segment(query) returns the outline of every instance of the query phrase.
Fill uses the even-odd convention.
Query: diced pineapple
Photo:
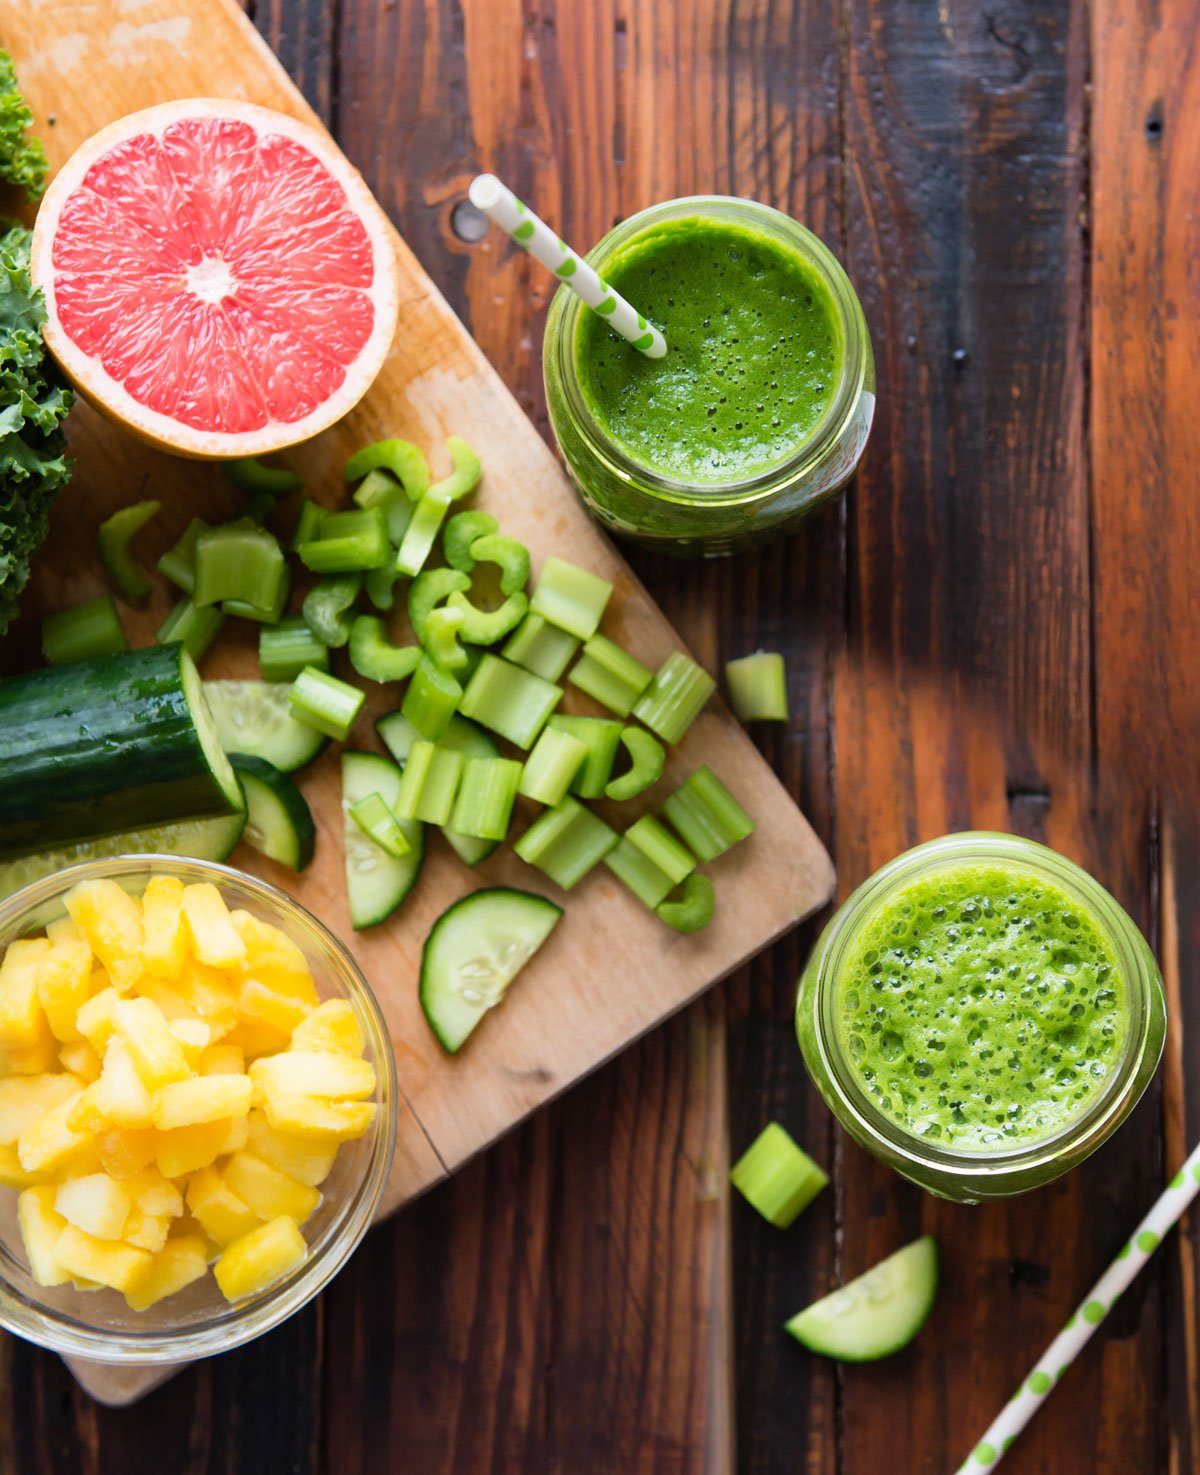
[[[54,1071],[57,1060],[56,1042],[47,1024],[42,1038],[35,1044],[19,1047],[0,1047],[0,1077],[13,1076],[30,1076]]]
[[[101,1058],[87,1041],[81,1039],[62,1046],[58,1053],[59,1062],[65,1072],[75,1076],[85,1084],[89,1084],[99,1078],[102,1068]]]
[[[85,933],[93,952],[107,970],[111,984],[121,994],[128,993],[140,979],[144,970],[142,957],[143,927],[141,903],[110,878],[78,883],[63,899],[68,912]]]
[[[114,1028],[114,1009],[119,997],[115,989],[108,987],[93,994],[80,1008],[77,1015],[76,1024],[79,1033],[92,1047],[99,1057],[103,1057]]]
[[[90,996],[92,971],[90,950],[87,941],[64,939],[53,944],[39,966],[37,976],[37,993],[51,1030],[57,1040],[65,1043],[80,1039],[76,1019],[79,1008]]]
[[[330,999],[320,1004],[306,1019],[296,1026],[292,1036],[291,1046],[292,1050],[321,1051],[361,1058],[365,1049],[365,1042],[359,1021],[352,1005],[344,999]]]
[[[39,971],[51,951],[51,945],[46,938],[18,939],[9,945],[0,966],[0,1048],[11,1051],[19,1051],[40,1045],[50,1034],[49,1025],[38,995],[37,982]]]
[[[249,1133],[248,1118],[248,1113],[229,1119],[227,1132],[222,1140],[218,1153],[218,1157],[227,1156],[243,1150],[247,1145]]]
[[[311,1140],[326,1142],[341,1142],[361,1138],[367,1131],[375,1118],[376,1104],[369,1102],[334,1101],[305,1095],[269,1096],[264,1103],[264,1111],[269,1124],[277,1131]]]
[[[79,1095],[81,1083],[72,1075],[60,1073],[47,1073],[0,1080],[0,1144],[11,1144],[16,1142],[22,1131],[45,1111]]]
[[[170,1022],[168,1027],[181,1046],[190,1069],[194,1071],[201,1055],[211,1042],[211,1028],[205,1023],[197,1019],[192,1020],[178,1019]]]
[[[243,1116],[249,1111],[252,1088],[250,1079],[245,1075],[230,1075],[194,1077],[162,1087],[154,1096],[153,1111],[154,1125],[164,1131],[196,1124]]]
[[[50,1171],[68,1164],[78,1154],[95,1143],[94,1135],[87,1132],[76,1132],[68,1127],[67,1120],[79,1092],[44,1112],[24,1127],[17,1140],[18,1155],[22,1168],[28,1171]]]
[[[101,1240],[72,1225],[67,1223],[54,1246],[54,1257],[69,1275],[93,1281],[120,1291],[126,1291],[152,1260],[149,1252],[118,1242]]]
[[[221,1151],[229,1130],[229,1121],[217,1121],[156,1132],[154,1160],[158,1169],[164,1176],[174,1179],[214,1163]]]
[[[53,945],[64,941],[87,942],[86,934],[80,926],[68,915],[64,915],[46,925],[46,935]]]
[[[143,956],[146,972],[156,978],[174,978],[182,972],[187,959],[187,939],[181,907],[184,885],[178,878],[169,876],[154,876],[149,881],[143,896],[143,923],[144,931]]]
[[[338,1149],[338,1142],[314,1141],[279,1132],[271,1127],[262,1111],[254,1110],[249,1113],[247,1146],[254,1155],[311,1187],[319,1186],[331,1171]]]
[[[52,1175],[41,1172],[26,1172],[21,1166],[15,1144],[0,1144],[0,1187],[20,1190],[52,1181]]]
[[[210,1237],[199,1222],[190,1211],[185,1210],[184,1214],[174,1223],[174,1231],[177,1236],[194,1238],[202,1245],[206,1262],[210,1263],[218,1257],[221,1249]]]
[[[246,947],[246,956],[239,969],[243,978],[256,977],[274,991],[305,1000],[315,1006],[318,1001],[309,964],[301,949],[280,929],[244,910],[233,910],[230,916]]]
[[[241,1019],[224,1037],[224,1041],[241,1049],[246,1060],[251,1060],[266,1055],[274,1054],[287,1049],[290,1039],[287,1033],[263,1022]]]
[[[123,1186],[104,1173],[66,1179],[57,1188],[54,1207],[64,1219],[95,1238],[106,1240],[120,1240],[132,1206],[130,1196]]]
[[[169,1024],[183,1021],[194,1022],[200,1019],[199,1013],[190,1003],[186,1001],[178,990],[162,980],[155,978],[144,978],[138,986],[137,994],[154,1002]]]
[[[214,1266],[214,1274],[220,1289],[227,1300],[234,1302],[263,1290],[303,1263],[307,1257],[307,1245],[295,1221],[285,1215],[252,1230],[226,1248]]]
[[[249,1075],[254,1084],[256,1103],[266,1096],[299,1094],[336,1099],[361,1099],[373,1094],[376,1082],[374,1068],[368,1061],[322,1051],[292,1050],[257,1060],[249,1067]]]
[[[299,1223],[304,1222],[320,1201],[321,1194],[316,1190],[250,1153],[243,1151],[233,1155],[225,1165],[222,1176],[227,1186],[263,1220],[285,1215]]]
[[[210,1046],[201,1054],[194,1068],[202,1075],[219,1074],[235,1074],[244,1073],[245,1065],[244,1053],[239,1046],[223,1042]]]
[[[157,1302],[180,1291],[205,1275],[207,1269],[206,1244],[201,1237],[179,1235],[168,1240],[154,1256],[150,1265],[132,1280],[124,1298],[132,1311],[144,1311]]]
[[[256,979],[249,979],[242,987],[238,1000],[239,1013],[244,1021],[268,1025],[287,1036],[303,1021],[311,1010],[311,1005],[307,1001],[276,992]]]
[[[155,1253],[162,1249],[166,1241],[173,1221],[168,1215],[151,1215],[136,1207],[131,1210],[126,1222],[122,1238],[125,1243]]]
[[[39,1285],[50,1287],[65,1283],[72,1274],[58,1259],[55,1248],[68,1224],[54,1208],[56,1189],[53,1183],[24,1189],[20,1194],[17,1203],[18,1224],[33,1279]]]
[[[210,1025],[214,1038],[225,1033],[235,1025],[238,1017],[236,996],[224,973],[193,960],[175,982],[178,993],[196,1014]]]
[[[119,1180],[132,1179],[144,1172],[155,1160],[159,1136],[153,1128],[122,1130],[114,1129],[101,1133],[96,1139],[97,1156],[101,1167],[110,1176]]]
[[[224,900],[217,888],[210,883],[196,883],[184,887],[181,905],[194,956],[202,963],[222,970],[238,966],[246,957],[246,946],[232,921]]]
[[[233,1191],[223,1180],[216,1168],[209,1167],[194,1173],[187,1188],[187,1209],[201,1226],[209,1239],[222,1249],[261,1223],[261,1219]]]
[[[186,1079],[189,1074],[187,1059],[179,1042],[172,1034],[160,1010],[148,998],[119,999],[113,1007],[113,1021],[115,1029],[125,1043],[137,1072],[148,1089],[154,1091],[169,1083]]]
[[[112,1038],[107,1048],[100,1079],[88,1087],[76,1103],[67,1123],[73,1130],[99,1132],[114,1128],[122,1129],[145,1128],[152,1125],[152,1096],[135,1067],[131,1054],[123,1039]]]
[[[125,1183],[125,1187],[130,1195],[135,1207],[148,1214],[158,1216],[177,1217],[182,1214],[184,1205],[183,1196],[179,1188],[155,1169],[147,1169]]]

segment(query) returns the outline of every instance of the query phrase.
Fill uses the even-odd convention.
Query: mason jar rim
[[[669,199],[636,212],[605,233],[584,257],[597,271],[606,258],[648,226],[664,221],[706,214],[754,222],[783,239],[820,273],[834,300],[843,343],[843,358],[836,391],[813,431],[793,453],[753,476],[696,483],[665,476],[623,452],[601,429],[583,397],[575,367],[575,339],[580,312],[589,310],[567,285],[560,286],[551,301],[544,342],[544,358],[553,357],[561,388],[580,436],[609,473],[639,491],[669,502],[706,506],[742,506],[779,494],[818,466],[845,431],[854,414],[865,383],[867,363],[865,326],[856,293],[841,263],[816,234],[790,216],[760,201],[729,195],[699,194]]]

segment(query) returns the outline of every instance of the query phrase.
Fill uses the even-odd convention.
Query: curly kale
[[[19,90],[12,57],[0,49],[0,180],[23,189],[30,200],[36,200],[44,188],[49,167],[41,141],[26,134],[34,119]]]

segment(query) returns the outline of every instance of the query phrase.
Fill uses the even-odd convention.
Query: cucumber
[[[246,801],[247,817],[243,840],[255,850],[297,872],[304,869],[312,860],[315,843],[315,827],[309,806],[295,783],[265,760],[249,755],[233,753],[229,757],[241,782]]]
[[[351,923],[356,930],[379,924],[392,914],[410,892],[420,872],[424,856],[424,826],[418,821],[398,821],[412,849],[403,857],[393,857],[363,832],[349,812],[352,805],[372,793],[379,793],[390,810],[395,807],[401,776],[399,767],[379,755],[350,751],[342,752],[342,778],[346,883]]]
[[[263,759],[281,773],[291,773],[313,761],[327,746],[328,738],[292,716],[288,701],[290,683],[249,680],[205,681],[204,688],[221,741],[227,751]]]
[[[489,888],[474,892],[450,906],[434,924],[423,948],[418,997],[434,1036],[450,1054],[456,1053],[489,1009],[500,1003],[514,978],[547,938],[562,917],[562,909],[542,896],[511,888]]]
[[[215,815],[230,816],[243,810],[241,794],[204,698],[194,663],[181,644],[173,644],[123,652],[4,679],[0,684],[0,859],[68,848],[89,840]]]
[[[785,1329],[810,1350],[845,1362],[871,1362],[901,1350],[911,1342],[927,1320],[935,1301],[938,1282],[938,1257],[936,1240],[929,1234],[908,1245],[845,1286],[806,1308],[788,1321]]]
[[[455,713],[438,741],[439,746],[462,752],[466,756],[499,757],[500,750],[490,734],[467,719]],[[378,719],[375,725],[380,737],[402,768],[414,743],[421,737],[401,711],[396,710]],[[441,832],[464,864],[473,868],[493,853],[499,842],[463,835],[443,825]]]

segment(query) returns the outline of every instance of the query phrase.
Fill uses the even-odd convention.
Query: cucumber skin
[[[918,1310],[899,1339],[883,1343],[869,1352],[855,1353],[844,1349],[832,1351],[828,1342],[819,1336],[814,1337],[797,1324],[803,1316],[821,1303],[816,1301],[785,1323],[785,1330],[803,1346],[814,1353],[847,1363],[866,1363],[878,1361],[901,1351],[912,1343],[924,1327],[932,1312],[936,1301],[940,1278],[940,1258],[936,1239],[931,1235],[925,1235],[894,1253],[899,1254],[918,1245],[927,1245],[930,1256],[930,1272],[927,1296],[924,1306]],[[868,1269],[858,1280],[870,1274]]]
[[[4,679],[0,691],[0,856],[13,856],[181,820],[234,812],[241,804],[226,792],[207,759],[184,687],[185,650],[177,644],[145,648]]]
[[[295,846],[294,857],[275,855],[245,840],[252,848],[297,872],[306,868],[313,858],[316,834],[315,826],[309,806],[298,787],[289,777],[264,760],[251,755],[231,753],[229,758],[242,781],[246,802],[248,826],[253,816],[254,804],[253,789],[244,782],[247,777],[267,789],[271,797],[284,811]]]

